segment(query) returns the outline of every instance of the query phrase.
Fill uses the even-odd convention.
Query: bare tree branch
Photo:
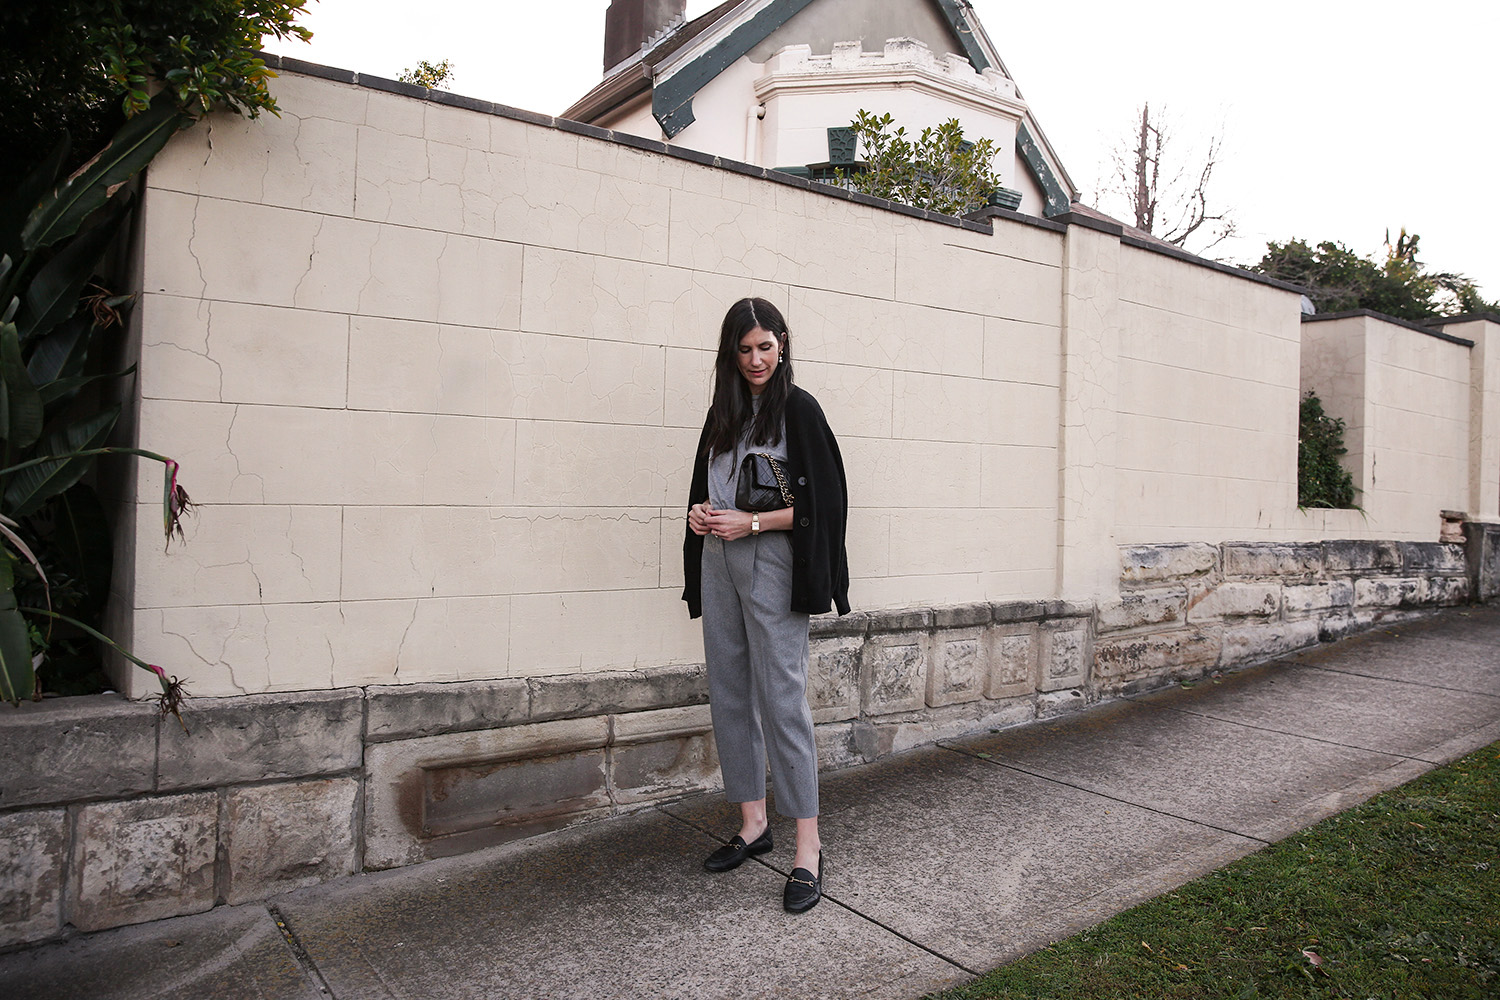
[[[1234,235],[1237,227],[1228,210],[1211,206],[1209,191],[1214,169],[1222,152],[1222,136],[1211,135],[1200,166],[1193,175],[1186,158],[1179,163],[1174,161],[1173,135],[1163,112],[1152,113],[1148,103],[1141,106],[1140,120],[1129,146],[1117,145],[1111,154],[1113,169],[1112,184],[1100,193],[1122,198],[1136,227],[1180,248],[1191,239],[1208,241],[1196,252],[1203,253]]]

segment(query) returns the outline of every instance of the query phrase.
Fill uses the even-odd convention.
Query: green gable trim
[[[1043,190],[1046,201],[1044,216],[1048,218],[1069,212],[1071,208],[1071,199],[1054,172],[1041,153],[1024,121],[1019,123],[1016,138],[1016,147],[1029,171]]]
[[[938,0],[938,5],[944,17],[963,48],[965,55],[976,70],[981,72],[991,66],[967,21],[965,12],[969,4],[955,0]]]
[[[652,99],[653,115],[668,138],[674,137],[694,122],[691,100],[698,92],[724,70],[813,2],[813,0],[774,0],[721,41],[653,88]]]

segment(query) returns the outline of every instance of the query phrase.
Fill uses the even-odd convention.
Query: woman
[[[849,611],[847,562],[844,543],[848,493],[839,448],[815,398],[793,384],[790,341],[785,321],[774,305],[761,298],[746,298],[732,305],[724,318],[716,360],[714,392],[695,460],[684,549],[685,599],[691,618],[702,617],[712,719],[727,799],[740,804],[742,823],[737,835],[703,862],[708,871],[726,871],[773,847],[766,809],[766,762],[769,757],[779,813],[796,818],[796,853],[782,902],[789,912],[805,912],[821,899],[822,863],[818,825],[817,758],[811,714],[806,699],[809,614]],[[740,464],[753,451],[785,461],[792,505],[752,514],[734,508]]]

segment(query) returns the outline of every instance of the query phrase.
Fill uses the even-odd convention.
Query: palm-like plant
[[[143,113],[129,120],[102,152],[67,179],[59,176],[68,154],[67,140],[0,205],[0,696],[14,703],[38,695],[37,671],[48,663],[63,667],[93,640],[102,641],[159,678],[163,711],[176,713],[183,692],[180,682],[118,646],[98,630],[111,576],[111,539],[102,504],[86,477],[100,454],[131,454],[165,464],[164,521],[169,541],[190,503],[177,481],[177,463],[153,452],[106,445],[120,414],[120,405],[100,403],[95,384],[133,373],[104,371],[106,348],[131,297],[109,295],[97,273],[130,212],[130,181],[189,120],[169,94],[163,94]]]

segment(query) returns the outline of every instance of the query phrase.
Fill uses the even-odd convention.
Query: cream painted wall
[[[821,398],[843,446],[850,480],[852,597],[862,607],[1013,597],[1050,591],[1054,576],[1059,235],[1019,225],[989,237],[540,126],[287,73],[274,82],[284,116],[253,122],[223,116],[178,137],[149,170],[141,260],[139,439],[179,459],[201,513],[168,553],[157,542],[156,483],[140,482],[126,554],[136,583],[128,630],[140,656],[169,665],[201,696],[360,684],[549,674],[701,659],[700,639],[680,600],[682,513],[719,319],[734,298],[759,293],[784,306],[792,326],[800,380]]]
[[[1123,247],[1120,256],[1119,443],[1114,497],[1119,542],[1259,540],[1283,537],[1293,525],[1296,495],[1296,446],[1300,334],[1297,311],[1288,308],[1288,292],[1139,248]]]
[[[1444,332],[1470,340],[1476,344],[1470,355],[1469,496],[1466,511],[1475,519],[1500,522],[1500,323],[1485,318],[1464,322],[1444,325]]]
[[[1129,245],[1093,228],[998,221],[986,234],[557,129],[286,72],[273,83],[284,114],[252,122],[221,115],[175,138],[146,176],[139,248],[137,442],[182,461],[184,484],[202,505],[183,544],[161,549],[157,481],[139,480],[119,541],[119,632],[141,655],[186,679],[195,695],[570,673],[700,660],[700,635],[680,602],[683,508],[718,327],[727,304],[749,293],[773,299],[788,315],[798,380],[820,398],[841,443],[849,479],[851,598],[857,609],[1023,598],[1108,596],[1118,581],[1118,544],[1189,539],[1350,537],[1348,512],[1301,516],[1295,509],[1296,409],[1303,339],[1296,293]],[[1492,407],[1499,378],[1471,398],[1468,350],[1405,329],[1366,325],[1372,467],[1383,492],[1379,537],[1435,538],[1438,508],[1463,506],[1470,449],[1468,406]]]
[[[1317,391],[1330,414],[1346,421],[1347,466],[1354,478],[1364,522],[1355,537],[1433,540],[1439,529],[1439,511],[1467,509],[1470,486],[1470,348],[1373,316],[1358,315],[1303,324],[1304,336],[1313,347],[1304,361],[1302,389]]]

